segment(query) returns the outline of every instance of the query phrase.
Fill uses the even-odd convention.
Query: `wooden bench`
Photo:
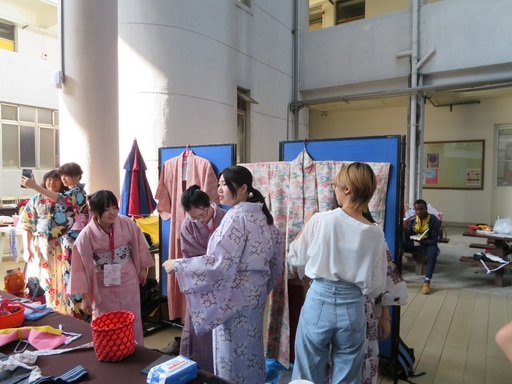
[[[496,249],[496,246],[492,244],[478,243],[472,243],[468,246],[471,248],[484,249],[490,249],[488,250]]]
[[[504,284],[504,273],[505,269],[512,269],[512,263],[510,263],[496,271],[494,271],[495,279],[495,286],[499,287],[503,287],[510,284]],[[460,259],[461,262],[469,263],[483,267],[480,260],[476,260],[472,257],[466,256],[461,256]],[[498,267],[503,264],[497,262],[485,261],[485,263],[489,269],[494,269]]]

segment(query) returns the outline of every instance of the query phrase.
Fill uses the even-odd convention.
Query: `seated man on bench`
[[[414,208],[416,215],[409,218],[404,221],[404,232],[403,247],[404,251],[419,254],[426,255],[426,270],[424,282],[422,288],[423,294],[431,294],[431,289],[430,284],[436,263],[439,250],[437,244],[439,240],[441,221],[435,216],[427,212],[427,204],[424,200],[420,199],[415,201]],[[420,240],[414,241],[415,238]]]

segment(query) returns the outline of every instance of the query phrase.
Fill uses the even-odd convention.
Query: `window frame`
[[[0,138],[3,148],[4,142],[4,137],[3,126],[8,125],[14,127],[17,131],[17,158],[11,166],[4,157],[3,149],[0,154],[1,168],[6,169],[19,169],[23,168],[36,169],[52,169],[59,166],[59,152],[58,139],[59,135],[58,116],[58,111],[53,109],[26,105],[20,105],[0,102]],[[51,136],[53,151],[53,166],[49,167],[45,165],[41,167],[41,155],[42,157],[41,145],[46,144],[41,141],[41,129],[51,130],[53,134]],[[31,152],[27,155],[35,160],[31,163],[24,162],[24,157],[22,153],[26,158],[27,152],[21,149],[28,144],[22,140],[22,130],[25,128],[34,128],[33,145],[28,142]],[[21,114],[20,110],[24,108],[34,108],[34,121],[28,121],[20,119]],[[2,118],[3,107],[16,108],[16,120]],[[50,112],[51,116],[51,123],[45,122],[40,123],[38,117],[41,110]],[[51,137],[47,133],[44,137]]]
[[[500,124],[495,126],[495,158],[494,160],[495,172],[494,184],[496,188],[508,188],[512,187],[512,124]],[[506,152],[507,150],[507,144],[510,144],[509,148],[510,154],[507,156]],[[505,135],[500,133],[507,131],[509,132]],[[507,164],[510,168],[507,172]],[[510,160],[506,158],[510,156]]]
[[[337,0],[334,5],[334,9],[335,25],[338,25],[354,21],[361,20],[365,18],[365,12],[366,8],[365,7],[366,3],[365,0]],[[352,7],[355,8],[362,5],[363,9],[362,8],[362,13],[352,17],[346,17],[342,18],[338,16],[342,8],[348,9]]]

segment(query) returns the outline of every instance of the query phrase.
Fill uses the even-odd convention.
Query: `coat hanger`
[[[190,147],[188,143],[186,146],[186,148],[184,152],[184,157],[188,157],[191,153]]]

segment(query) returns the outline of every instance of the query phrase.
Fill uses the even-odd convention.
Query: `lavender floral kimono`
[[[175,261],[175,270],[181,290],[186,294],[193,325],[198,335],[213,329],[214,357],[214,371],[216,375],[240,384],[256,384],[265,382],[265,363],[263,345],[263,318],[267,297],[275,285],[282,272],[282,235],[274,225],[268,225],[260,203],[250,203],[244,202],[236,205],[227,212],[220,226],[213,234],[209,242],[206,255]]]

